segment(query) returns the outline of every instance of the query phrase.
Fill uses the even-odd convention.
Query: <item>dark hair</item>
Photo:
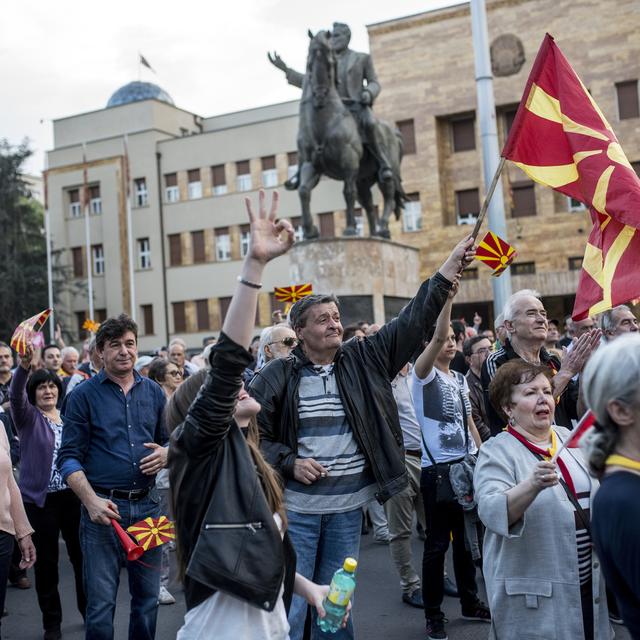
[[[63,398],[63,385],[58,375],[54,372],[48,369],[39,369],[30,376],[27,385],[27,395],[29,402],[36,407],[36,390],[39,385],[49,382],[53,382],[56,386],[58,391],[58,399]]]
[[[365,325],[369,325],[372,323],[366,320],[358,320],[356,324],[358,328],[362,329]]]
[[[489,340],[488,336],[481,335],[477,335],[479,336],[474,336],[464,341],[463,346],[463,352],[464,356],[469,357],[473,354],[472,347],[476,344],[482,340]]]
[[[427,329],[425,333],[425,342],[432,342],[437,327],[437,323],[435,323]],[[424,349],[424,345],[420,345],[419,347],[418,356]],[[449,322],[449,327],[453,329],[453,324]],[[455,334],[455,328],[454,330],[454,336]]]
[[[161,384],[165,381],[166,377],[166,371],[170,361],[160,357],[155,357],[149,365],[148,374],[149,379]]]
[[[514,386],[529,383],[542,373],[550,382],[554,374],[548,366],[540,364],[532,364],[520,359],[516,360],[512,360],[502,365],[497,371],[489,386],[489,395],[491,402],[495,409],[502,413],[502,407],[508,405],[511,401],[511,394]]]
[[[295,330],[304,327],[306,323],[306,316],[311,307],[321,304],[334,303],[339,309],[339,300],[334,294],[316,294],[314,295],[310,295],[303,298],[294,304],[289,313],[291,326]]]
[[[217,339],[215,335],[209,335],[211,336],[207,336],[202,339],[202,343],[203,347],[204,347],[208,346],[209,342],[209,341],[214,340],[212,341],[217,341]]]
[[[451,327],[453,328],[454,334],[456,341],[466,336],[466,327],[465,323],[459,320],[451,320]]]
[[[555,319],[548,319],[547,321],[549,325],[553,324],[558,329],[560,328],[560,324],[559,320]]]
[[[95,337],[97,347],[101,352],[104,348],[104,345],[111,340],[119,338],[128,332],[133,332],[137,342],[138,329],[137,324],[127,315],[123,313],[117,317],[108,319],[101,323]]]
[[[348,340],[355,336],[357,331],[362,331],[362,328],[356,324],[351,324],[345,327],[344,326],[343,341]]]
[[[59,350],[60,352],[60,348],[57,344],[53,343],[49,343],[42,348],[41,356],[43,360],[47,351],[54,348]]]

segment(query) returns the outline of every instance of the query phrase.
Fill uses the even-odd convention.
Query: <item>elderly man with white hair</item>
[[[538,292],[530,289],[523,289],[513,294],[508,300],[503,310],[504,325],[508,336],[500,349],[490,354],[482,365],[481,377],[490,432],[495,435],[506,427],[506,419],[489,401],[488,387],[498,368],[510,360],[519,358],[531,363],[548,365],[552,370],[554,375],[552,383],[553,393],[558,403],[555,416],[557,424],[571,428],[571,420],[577,418],[578,383],[571,379],[582,370],[592,351],[598,344],[601,332],[597,329],[586,332],[573,343],[573,349],[566,355],[561,363],[557,356],[548,352],[544,347],[548,328],[546,311],[542,303]]]
[[[627,305],[619,305],[600,314],[598,318],[598,324],[602,332],[603,339],[608,342],[628,333],[633,333],[639,331],[638,321],[630,309]]]
[[[297,346],[298,342],[297,336],[288,323],[278,323],[278,324],[267,327],[261,332],[258,351],[257,368],[260,368],[270,361],[277,358],[284,358],[288,357],[293,349]]]

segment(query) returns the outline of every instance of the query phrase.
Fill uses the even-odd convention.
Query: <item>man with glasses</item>
[[[291,352],[298,344],[298,340],[294,331],[290,328],[288,324],[278,324],[264,330],[260,339],[259,352],[259,361],[263,365],[272,360],[278,358],[285,358],[289,356]]]
[[[485,408],[483,391],[481,379],[481,370],[484,362],[491,351],[492,344],[489,338],[479,335],[466,340],[463,345],[463,353],[466,362],[469,367],[466,377],[469,388],[469,394],[472,410],[472,417],[480,435],[482,441],[486,441],[491,435]]]
[[[547,365],[554,373],[552,384],[554,396],[558,402],[555,415],[556,424],[572,429],[572,419],[577,419],[578,384],[571,379],[583,369],[589,356],[600,340],[601,331],[594,329],[584,332],[573,344],[572,350],[566,354],[562,362],[556,355],[548,352],[544,347],[548,332],[547,315],[538,292],[530,289],[524,289],[515,293],[508,299],[503,311],[504,325],[508,336],[502,348],[488,355],[482,366],[481,377],[489,428],[493,436],[500,432],[506,427],[506,418],[491,405],[488,393],[489,385],[499,367],[509,360],[520,358],[530,363]]]

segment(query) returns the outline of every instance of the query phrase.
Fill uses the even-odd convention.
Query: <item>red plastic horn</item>
[[[132,538],[121,526],[116,520],[112,519],[111,523],[114,528],[127,555],[127,559],[130,561],[136,561],[143,555],[144,551],[143,547],[137,544]]]

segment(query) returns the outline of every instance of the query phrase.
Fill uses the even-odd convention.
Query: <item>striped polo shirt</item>
[[[377,487],[371,470],[358,444],[348,423],[340,397],[333,365],[317,365],[309,364],[303,369],[299,385],[298,420],[298,458],[312,458],[327,469],[328,474],[308,486],[293,479],[286,481],[285,498],[287,509],[295,512],[312,514],[339,513],[359,508],[373,498]]]

